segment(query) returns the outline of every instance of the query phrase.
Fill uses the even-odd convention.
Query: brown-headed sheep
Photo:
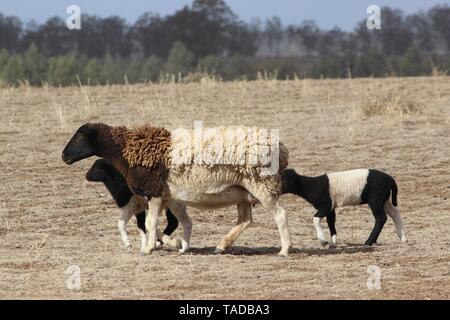
[[[80,127],[64,149],[62,156],[63,161],[69,164],[94,155],[103,158],[114,166],[125,178],[129,187],[134,193],[150,199],[145,224],[149,234],[148,244],[143,251],[148,254],[156,248],[156,224],[159,213],[170,205],[172,211],[184,228],[181,252],[188,251],[192,224],[186,212],[186,205],[205,209],[216,208],[237,204],[238,210],[238,221],[236,226],[225,236],[217,247],[217,251],[221,252],[231,245],[252,221],[252,207],[249,199],[255,199],[261,203],[264,208],[273,214],[280,234],[282,247],[279,255],[287,255],[291,245],[285,210],[278,204],[278,198],[281,193],[281,181],[280,172],[288,165],[288,151],[274,136],[271,145],[266,144],[272,153],[270,159],[260,159],[253,153],[261,147],[257,134],[264,134],[264,130],[258,131],[243,127],[225,127],[219,128],[205,140],[206,145],[195,143],[195,136],[199,133],[194,130],[177,131],[173,136],[167,129],[145,126],[131,131],[123,127],[113,127],[100,123],[93,124],[88,123]],[[220,163],[216,161],[206,162],[198,161],[198,152],[210,146],[213,142],[217,143],[222,157],[234,156],[231,162]],[[227,137],[226,132],[240,129],[240,136],[235,139],[221,141],[233,142],[220,145],[220,138]],[[194,136],[194,144],[187,147],[183,142],[188,141]],[[212,152],[211,157],[218,156]]]

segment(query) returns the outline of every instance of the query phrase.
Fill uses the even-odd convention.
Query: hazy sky
[[[264,19],[276,15],[282,18],[283,24],[298,24],[304,20],[315,20],[320,27],[327,29],[337,26],[345,30],[351,30],[360,21],[366,18],[366,8],[372,4],[382,6],[387,5],[391,7],[402,9],[405,13],[410,13],[425,10],[437,4],[450,4],[450,0],[327,0],[240,0],[226,0],[226,2],[243,20],[248,21],[257,17]],[[79,5],[83,13],[95,14],[103,17],[111,15],[116,15],[126,18],[129,22],[133,22],[144,12],[150,11],[165,15],[173,12],[192,2],[185,0],[131,0],[127,1],[113,0],[104,1],[92,0],[42,0],[38,1],[28,0],[0,0],[0,12],[9,15],[16,15],[25,21],[34,20],[41,22],[52,16],[67,17],[66,10],[67,6],[71,4]]]

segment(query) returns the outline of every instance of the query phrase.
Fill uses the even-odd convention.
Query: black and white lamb
[[[397,207],[397,195],[398,189],[394,178],[387,174],[376,170],[366,169],[360,169],[331,173],[315,177],[310,177],[299,175],[292,169],[287,169],[282,172],[282,193],[291,193],[301,197],[314,206],[317,212],[314,216],[314,224],[318,238],[322,245],[327,245],[320,223],[322,219],[326,216],[331,236],[331,245],[335,246],[337,242],[335,224],[336,217],[335,208],[342,206],[350,206],[364,204],[368,204],[375,218],[375,225],[370,235],[365,244],[370,245],[376,243],[380,233],[387,219],[386,214],[390,216],[395,224],[396,232],[402,242],[407,242],[399,210]]]
[[[113,198],[117,206],[122,212],[121,216],[118,221],[118,226],[124,246],[127,248],[131,247],[125,227],[131,217],[136,216],[137,225],[141,236],[141,247],[145,246],[147,242],[145,223],[145,209],[147,202],[141,197],[132,193],[128,187],[124,178],[114,167],[103,159],[97,159],[86,174],[86,180],[94,182],[103,182]],[[166,209],[167,226],[163,232],[158,234],[158,241],[161,243],[166,243],[176,247],[180,247],[179,240],[169,237],[178,226],[178,221],[169,208]]]

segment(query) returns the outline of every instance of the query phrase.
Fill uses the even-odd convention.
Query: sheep
[[[369,169],[360,169],[331,173],[315,177],[311,177],[299,175],[292,169],[286,169],[281,173],[282,177],[282,194],[291,193],[301,197],[311,204],[318,210],[313,219],[318,239],[324,247],[328,242],[325,239],[320,224],[322,219],[326,216],[331,236],[331,246],[337,245],[337,235],[335,227],[335,222],[336,218],[335,209],[341,206],[350,206],[364,204],[368,204],[375,218],[375,224],[370,236],[364,244],[370,246],[377,242],[378,237],[387,219],[386,214],[390,216],[395,224],[396,232],[402,242],[407,242],[399,210],[397,207],[397,185],[393,177],[381,171]]]
[[[113,198],[117,206],[121,209],[122,213],[118,223],[119,231],[124,245],[127,249],[131,247],[126,231],[125,227],[132,216],[136,215],[137,224],[141,237],[141,248],[145,246],[147,241],[145,226],[145,208],[146,204],[145,200],[141,197],[133,194],[128,187],[124,178],[115,168],[103,159],[97,159],[94,163],[85,176],[88,181],[95,182],[103,182]],[[168,225],[163,232],[164,235],[159,234],[158,238],[159,244],[165,243],[180,248],[181,244],[178,239],[173,239],[169,237],[178,226],[178,221],[173,215],[169,208],[167,209],[166,216]]]
[[[243,164],[239,161],[223,164],[205,163],[196,163],[196,150],[185,148],[180,139],[193,137],[197,133],[188,130],[172,135],[167,129],[145,126],[131,130],[123,126],[114,127],[101,123],[88,123],[81,126],[72,137],[62,152],[62,159],[67,165],[92,156],[101,157],[113,165],[124,177],[130,189],[135,193],[149,199],[145,225],[148,232],[148,243],[141,253],[150,254],[156,247],[156,226],[158,214],[166,207],[172,205],[171,210],[183,226],[183,234],[181,254],[189,250],[192,222],[186,211],[186,205],[204,209],[217,208],[237,204],[238,210],[238,223],[222,240],[216,248],[217,253],[225,251],[249,225],[252,220],[250,198],[256,198],[265,209],[273,213],[281,239],[280,255],[287,256],[291,245],[289,230],[285,210],[277,203],[281,190],[281,180],[280,171],[288,166],[288,150],[274,137],[274,143],[270,147],[272,151],[271,161],[265,162],[260,166]],[[173,157],[183,151],[194,154],[187,163],[172,163]],[[244,148],[245,156],[252,157],[251,152],[257,144],[250,136],[243,137],[250,145]],[[227,129],[220,128],[220,133],[212,136],[219,139]],[[228,156],[239,148],[225,149]],[[209,139],[201,148],[208,148],[212,143]],[[269,164],[271,169],[265,170]],[[275,173],[269,173],[274,169]]]

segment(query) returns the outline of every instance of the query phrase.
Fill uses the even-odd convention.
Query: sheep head
[[[62,159],[65,163],[70,165],[78,161],[98,154],[99,148],[97,137],[101,127],[107,125],[101,124],[96,124],[86,123],[79,128],[70,140],[64,149],[62,153]]]
[[[85,176],[87,181],[96,182],[104,182],[106,179],[108,174],[108,170],[111,166],[103,159],[97,159],[88,171]]]

